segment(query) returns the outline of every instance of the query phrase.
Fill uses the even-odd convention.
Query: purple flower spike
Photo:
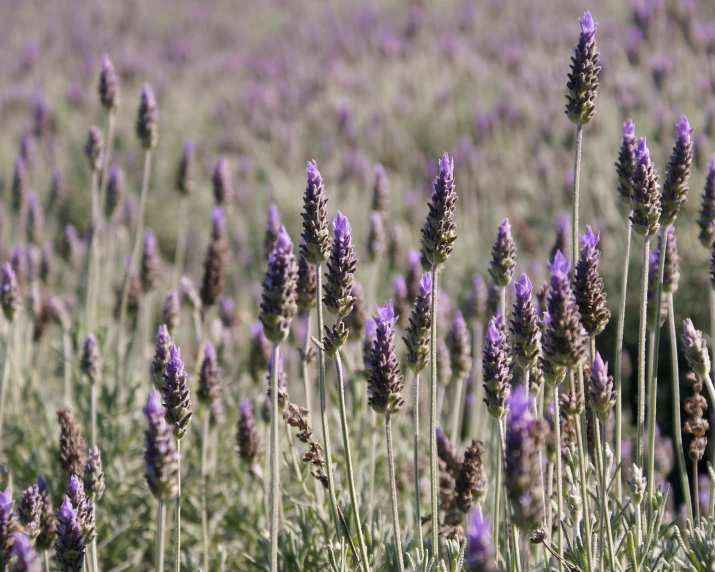
[[[487,406],[489,414],[496,419],[502,419],[506,414],[508,401],[511,391],[511,353],[507,337],[507,329],[504,318],[500,313],[489,321],[482,365],[485,395],[484,401]]]
[[[422,229],[422,253],[424,258],[428,263],[436,266],[445,262],[452,252],[456,238],[456,225],[454,221],[454,216],[457,198],[453,171],[454,163],[446,152],[439,163],[440,172],[433,185],[433,190],[429,205],[429,213]]]
[[[429,357],[429,337],[431,325],[431,317],[432,300],[431,296],[432,286],[431,273],[425,272],[419,282],[419,293],[417,297],[409,319],[409,324],[406,330],[406,334],[403,338],[407,348],[407,361],[409,368],[416,372],[422,371],[426,367]]]
[[[198,389],[197,394],[199,401],[209,406],[213,405],[215,401],[219,399],[222,389],[223,382],[221,371],[218,364],[217,353],[212,343],[206,342],[204,349],[204,358],[200,368]]]
[[[237,426],[236,438],[240,457],[249,462],[253,462],[263,451],[263,442],[259,436],[253,414],[253,409],[250,400],[246,399],[240,404],[240,417]]]
[[[467,572],[498,572],[495,551],[493,543],[492,528],[489,521],[482,513],[481,507],[476,507],[471,510],[468,519],[465,535],[467,545],[465,551],[465,564]]]
[[[632,120],[628,120],[623,126],[622,142],[619,151],[618,160],[615,164],[619,184],[618,191],[620,200],[625,206],[630,207],[632,203],[632,185],[631,181],[636,165],[636,154],[637,140],[635,134],[635,127]]]
[[[184,195],[190,194],[194,186],[195,154],[195,147],[192,141],[186,141],[184,145],[184,149],[178,164],[177,170],[175,188]]]
[[[82,570],[85,558],[85,545],[81,528],[77,512],[73,507],[69,498],[65,497],[64,501],[58,513],[57,528],[57,537],[55,543],[55,547],[56,557],[60,570],[65,571]]]
[[[678,126],[677,136],[667,168],[661,196],[661,210],[660,225],[666,225],[673,224],[682,206],[687,198],[689,187],[688,180],[691,173],[691,167],[694,156],[694,144],[692,136],[693,131],[686,116],[684,116]]]
[[[13,536],[13,547],[10,556],[14,556],[16,560],[11,572],[40,572],[42,569],[39,558],[33,548],[31,540],[26,534],[16,532]]]
[[[592,408],[594,412],[602,422],[605,422],[611,409],[615,406],[616,400],[616,393],[614,390],[614,384],[613,377],[608,375],[608,363],[604,362],[600,354],[597,351],[591,369],[591,373],[588,397]]]
[[[158,138],[158,113],[157,106],[153,91],[148,84],[144,84],[142,90],[141,98],[136,121],[136,134],[143,148],[146,150],[150,149],[156,145]]]
[[[342,240],[345,235],[350,233],[351,229],[348,219],[338,210],[335,220],[333,222],[333,230],[335,234],[336,239]]]
[[[80,361],[80,369],[89,379],[93,383],[99,380],[101,373],[102,362],[98,343],[96,337],[91,333],[87,335],[82,347],[82,353]]]
[[[453,319],[452,326],[447,337],[447,345],[449,350],[450,360],[450,366],[452,373],[452,380],[465,379],[471,368],[472,364],[471,353],[471,337],[468,328],[461,311],[456,311]]]
[[[633,121],[630,119],[623,124],[623,140],[627,140],[635,142],[635,126]]]
[[[554,257],[553,263],[548,264],[549,271],[553,277],[561,279],[568,277],[568,273],[571,267],[570,260],[566,259],[559,250]]]
[[[401,394],[404,385],[399,363],[395,353],[394,339],[395,335],[394,325],[397,318],[395,314],[392,302],[388,301],[381,307],[377,305],[377,314],[374,318],[376,329],[375,339],[370,354],[370,375],[368,385],[369,404],[376,413],[390,415],[398,412],[404,404],[404,399]]]
[[[489,272],[495,284],[501,288],[505,288],[510,284],[514,274],[516,262],[516,247],[511,232],[511,226],[507,218],[499,225],[497,239],[492,250],[492,258],[490,265]]]
[[[594,234],[591,227],[587,225],[585,234],[579,237],[581,245],[580,258],[576,267],[576,276],[574,282],[574,291],[579,309],[582,323],[589,336],[594,336],[601,333],[610,319],[611,313],[607,306],[607,298],[603,281],[598,271],[600,254],[596,247],[599,240],[599,234]]]
[[[224,289],[224,282],[229,253],[228,240],[224,213],[221,207],[215,206],[212,211],[212,224],[211,241],[208,247],[204,262],[204,272],[200,290],[201,302],[208,307],[213,305],[222,297]]]
[[[515,283],[516,294],[519,299],[525,300],[531,298],[533,289],[532,284],[527,275],[524,272],[521,276],[520,281]]]
[[[702,206],[698,216],[697,222],[700,229],[699,238],[701,242],[706,248],[710,248],[715,236],[715,155],[713,155],[708,168],[708,172],[702,196]]]
[[[308,184],[318,187],[322,184],[322,177],[317,167],[317,163],[313,160],[307,162],[307,167],[306,172],[307,176]]]
[[[339,210],[333,223],[334,238],[328,263],[328,271],[325,275],[326,280],[323,301],[330,312],[339,318],[344,318],[352,311],[354,300],[352,294],[352,289],[357,263],[351,238],[351,228],[348,219]]]
[[[568,90],[566,112],[571,122],[577,125],[585,125],[591,120],[595,112],[595,101],[599,84],[599,74],[601,69],[599,65],[599,55],[595,40],[595,35],[597,24],[587,10],[580,21],[581,32],[578,43],[574,48],[571,60],[571,70],[568,76],[567,88]]]
[[[188,375],[184,369],[184,364],[181,360],[180,349],[173,344],[169,351],[169,358],[163,378],[164,382],[162,389],[163,402],[166,409],[166,420],[173,428],[175,439],[180,440],[185,435],[189,422],[193,415],[193,411],[188,381]]]
[[[589,11],[585,11],[583,16],[580,20],[581,33],[587,38],[590,39],[594,36],[598,22],[595,22],[592,16]]]
[[[541,330],[539,325],[537,312],[532,295],[532,284],[526,274],[522,274],[520,281],[515,284],[517,297],[513,309],[511,321],[512,345],[513,351],[516,361],[525,371],[530,370],[536,365],[541,351]]]
[[[11,264],[5,263],[2,267],[2,278],[0,284],[0,304],[7,319],[12,322],[16,313],[19,309],[21,304],[21,293],[16,274]]]
[[[147,404],[144,410],[148,425],[146,432],[144,460],[145,464],[145,477],[152,493],[159,501],[166,501],[176,496],[178,483],[178,469],[179,457],[171,426],[167,425],[165,418],[166,412],[159,392],[152,388],[150,391]]]
[[[327,206],[328,198],[326,194],[321,175],[314,160],[307,163],[307,183],[303,197],[303,210],[302,214],[303,222],[301,252],[308,262],[315,264],[321,264],[327,260],[330,252],[330,245],[328,229]]]
[[[644,237],[651,237],[659,230],[659,221],[661,214],[661,204],[657,173],[651,160],[645,137],[640,137],[636,151],[636,166],[631,180],[632,192],[631,198],[632,202],[632,213],[630,218],[633,230],[638,234]]]
[[[293,250],[293,244],[284,226],[280,226],[274,248],[269,257],[267,269],[262,284],[263,289],[260,318],[263,323],[264,333],[268,341],[279,342],[285,339],[288,335],[293,318],[297,312],[297,291],[298,267]]]

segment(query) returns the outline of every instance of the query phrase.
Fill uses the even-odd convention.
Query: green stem
[[[638,369],[638,397],[637,430],[636,465],[642,468],[643,464],[643,430],[645,422],[645,415],[646,351],[647,303],[647,293],[649,266],[649,255],[650,237],[644,237],[642,277],[641,287],[640,310],[639,340]]]
[[[325,353],[319,346],[318,350],[319,372],[319,386],[321,413],[321,421],[325,451],[326,465],[328,480],[328,487],[329,499],[333,515],[338,536],[341,536],[341,530],[335,494],[335,489],[332,465],[332,459],[330,435],[329,430],[329,421],[327,413],[327,402],[325,376]],[[316,288],[317,310],[317,329],[320,334],[323,330],[322,277],[321,264],[318,264],[316,268],[317,283]]]
[[[353,506],[353,513],[358,540],[358,546],[365,569],[369,572],[369,566],[366,547],[362,530],[358,501],[354,478],[354,474],[348,428],[345,399],[341,357],[339,350],[335,356],[335,362],[336,368],[341,426],[346,458],[346,465],[351,502]]]
[[[91,213],[90,217],[91,227],[89,250],[87,260],[87,281],[85,299],[85,315],[87,322],[85,326],[87,332],[91,332],[93,328],[93,297],[95,289],[95,274],[97,262],[96,254],[98,225],[99,221],[98,212],[99,211],[97,191],[97,171],[92,168],[91,175],[90,191],[91,197]]]
[[[656,419],[658,363],[660,344],[660,339],[661,325],[660,321],[661,309],[661,296],[664,277],[664,273],[666,246],[666,226],[661,224],[660,233],[660,243],[658,267],[658,273],[657,290],[655,302],[655,324],[654,343],[652,355],[651,379],[648,380],[653,393],[649,397],[649,421],[648,425],[649,437],[649,463],[647,475],[648,477],[648,498],[653,498],[654,484],[655,433]]]
[[[310,424],[310,413],[313,411],[312,404],[310,382],[308,374],[308,366],[307,359],[310,346],[311,314],[307,312],[305,319],[306,320],[305,327],[306,332],[305,337],[305,341],[301,358],[301,367],[304,386],[306,409],[308,409],[308,420]]]
[[[495,480],[496,486],[492,520],[494,524],[494,539],[495,553],[497,556],[497,562],[499,561],[500,551],[499,553],[500,537],[499,529],[501,516],[500,507],[502,480],[502,467],[503,463],[502,440],[500,436],[500,420],[495,418],[495,422],[497,425],[497,436],[496,434],[497,446],[496,477]]]
[[[602,442],[597,444],[597,449],[601,450],[601,465],[602,469],[601,492],[601,506],[600,539],[599,545],[603,550],[604,542],[604,530],[607,531],[608,553],[611,570],[615,570],[615,552],[610,521],[610,506],[607,511],[607,499],[609,495],[608,491],[609,471],[607,464],[607,447],[606,426],[605,422],[600,424],[600,432],[598,427],[599,423],[598,418],[596,421],[596,438]],[[601,571],[603,569],[605,558],[601,558]]]
[[[395,540],[399,571],[403,572],[404,570],[401,536],[398,511],[397,498],[397,493],[395,481],[395,472],[393,450],[392,439],[391,418],[391,414],[386,414],[385,419],[386,437],[388,464],[388,468],[390,483],[392,514]]]
[[[678,356],[678,352],[675,321],[673,296],[671,292],[668,296],[668,315],[671,355],[671,372],[672,384],[673,420],[676,461],[681,484],[682,491],[685,498],[688,510],[688,516],[692,521],[693,515],[693,504],[691,499],[682,439],[681,406],[680,402]]]
[[[557,514],[558,524],[557,528],[558,540],[558,555],[563,554],[563,532],[561,524],[563,519],[562,476],[561,441],[559,396],[558,383],[553,386],[554,398],[554,419],[556,450],[556,468],[557,488],[556,492],[557,496]],[[559,558],[559,572],[563,572],[563,563]],[[551,528],[551,522],[547,525]]]
[[[632,232],[630,224],[627,219],[627,229],[623,271],[622,273],[621,294],[617,324],[617,331],[614,361],[615,367],[615,389],[616,393],[615,416],[615,459],[621,459],[622,421],[622,355],[625,319],[627,286]],[[616,497],[619,503],[622,504],[622,479],[616,478]]]
[[[3,443],[2,437],[4,424],[4,416],[6,396],[11,365],[11,347],[13,338],[14,326],[14,321],[10,321],[6,335],[5,344],[4,361],[2,379],[0,390],[0,451]]]
[[[695,515],[695,525],[697,525],[700,519],[699,496],[698,470],[698,461],[694,459],[693,462],[693,477],[694,485],[695,501],[694,505]]]
[[[90,397],[91,401],[91,432],[92,430],[91,438],[92,448],[96,447],[97,427],[97,407],[96,386],[96,382],[92,380],[90,389],[91,395]]]
[[[174,566],[175,572],[180,572],[181,548],[181,440],[177,440],[178,469],[177,474],[177,494],[175,504],[174,552]]]
[[[422,550],[424,544],[423,539],[421,518],[419,458],[419,412],[420,394],[419,390],[420,384],[420,373],[415,371],[414,375],[413,398],[413,469],[414,476],[415,511],[415,532],[419,549]]]
[[[278,420],[278,369],[275,365],[278,361],[279,344],[274,342],[272,350],[272,362],[275,366],[271,368],[270,384],[271,390],[270,444],[270,476],[271,490],[270,513],[270,544],[271,548],[270,561],[270,571],[278,572],[278,540],[279,518],[279,496],[280,492],[279,471],[278,434],[277,428]],[[208,569],[206,565],[207,555],[206,539],[204,545],[204,566]],[[205,515],[202,513],[202,529],[205,529]],[[209,415],[204,415],[206,420]],[[204,531],[204,539],[207,535]],[[202,461],[204,456],[202,451]],[[205,429],[207,424],[205,420]]]
[[[579,202],[580,194],[579,190],[580,182],[581,160],[583,133],[583,125],[577,125],[576,130],[576,143],[574,167],[573,213],[572,220],[572,259],[574,267],[578,258],[578,252],[579,210]]]
[[[429,440],[431,487],[432,550],[432,557],[438,562],[439,556],[439,522],[438,505],[439,477],[436,440],[437,408],[437,371],[436,354],[437,334],[438,280],[437,265],[433,264],[431,269],[432,287],[432,313],[430,340],[430,370],[431,374],[430,393],[430,435]],[[499,527],[495,527],[495,532]]]
[[[46,549],[44,552],[43,550],[44,564],[45,572],[50,572],[49,555],[48,551]]]
[[[158,509],[157,526],[156,554],[155,558],[156,572],[164,572],[165,533],[166,517],[166,506],[164,501],[160,501]]]

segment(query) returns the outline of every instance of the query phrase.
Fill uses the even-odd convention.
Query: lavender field
[[[586,572],[715,571],[715,422],[711,356],[715,349],[715,4],[707,0],[607,0],[589,5],[565,0],[264,1],[188,0],[68,1],[4,0],[0,13],[0,572],[241,571]]]

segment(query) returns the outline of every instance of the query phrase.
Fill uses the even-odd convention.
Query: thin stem
[[[501,514],[500,510],[500,505],[502,482],[502,467],[503,463],[502,440],[500,436],[500,420],[495,418],[495,422],[497,426],[497,432],[496,436],[497,442],[497,449],[496,476],[495,481],[496,485],[495,490],[495,500],[493,508],[493,515],[492,519],[494,523],[494,540],[495,552],[497,556],[497,562],[499,559],[499,550],[500,538],[499,531]]]
[[[44,551],[43,552],[44,564],[45,572],[50,572],[49,556],[49,552],[46,550]]]
[[[419,458],[419,412],[420,394],[419,390],[420,384],[420,372],[414,372],[413,399],[413,462],[414,484],[415,506],[414,510],[415,514],[415,532],[419,549],[421,550],[424,544],[423,540],[421,518]]]
[[[400,572],[404,570],[402,546],[397,501],[397,494],[395,480],[395,472],[393,450],[392,439],[391,418],[390,414],[385,414],[386,441],[387,447],[388,468],[390,483],[393,525],[398,563]]]
[[[649,462],[647,475],[648,477],[648,498],[653,498],[654,484],[655,430],[656,422],[657,390],[658,365],[661,325],[660,321],[661,309],[661,296],[664,277],[664,273],[666,246],[666,226],[661,224],[660,233],[660,243],[658,267],[658,273],[657,290],[655,302],[655,325],[654,340],[652,356],[651,378],[649,382],[653,394],[649,396],[649,421],[648,425],[649,437]]]
[[[11,366],[11,347],[13,338],[14,326],[14,321],[10,321],[6,335],[5,344],[4,361],[2,379],[0,390],[0,449],[3,442],[2,438],[4,422],[4,416],[6,396]]]
[[[280,492],[279,471],[278,434],[277,428],[278,420],[278,367],[272,367],[270,379],[271,389],[270,446],[270,474],[271,490],[270,513],[270,544],[271,548],[270,567],[271,572],[278,572],[278,540],[279,518],[279,496]],[[277,365],[279,357],[279,344],[274,342],[272,350],[272,363]],[[207,547],[205,541],[204,548],[204,566],[208,569],[206,564],[207,556]],[[202,521],[206,518],[202,514]],[[203,521],[202,528],[206,528]],[[206,420],[209,415],[205,415]],[[205,428],[207,424],[205,420]]]
[[[96,382],[92,381],[90,389],[91,395],[91,432],[92,430],[91,438],[92,448],[96,447],[97,425],[97,409],[96,386]]]
[[[680,402],[678,356],[678,352],[675,322],[673,297],[672,293],[668,293],[668,315],[671,355],[671,373],[672,385],[673,421],[675,445],[675,452],[678,471],[680,478],[681,486],[688,510],[688,516],[692,521],[693,515],[693,504],[691,499],[682,439],[681,406]]]
[[[431,375],[430,390],[430,433],[429,442],[431,489],[432,556],[437,562],[439,558],[439,520],[438,509],[439,475],[437,457],[436,435],[437,413],[437,365],[436,361],[437,325],[438,292],[437,285],[438,280],[437,265],[433,264],[431,269],[432,287],[432,313],[430,340],[430,371]]]
[[[557,528],[558,540],[558,553],[563,554],[563,532],[561,524],[563,517],[562,480],[561,438],[560,419],[559,391],[557,383],[553,389],[555,438],[556,444],[556,468],[557,488],[556,492],[557,496],[557,514],[558,524]],[[563,572],[563,563],[559,559],[559,572]]]
[[[462,374],[457,381],[454,390],[454,405],[450,404],[452,418],[451,423],[451,436],[452,442],[456,445],[458,442],[462,396],[464,381],[464,377]]]
[[[610,520],[610,504],[607,500],[609,495],[608,491],[609,475],[610,472],[607,463],[607,447],[606,422],[600,423],[600,437],[597,425],[596,429],[596,438],[601,440],[600,446],[601,454],[602,479],[601,488],[601,536],[599,545],[603,550],[604,542],[604,526],[607,533],[608,552],[611,570],[615,570],[616,564],[615,551]],[[603,568],[605,558],[601,558],[601,567]],[[598,426],[599,420],[596,420]],[[609,505],[608,511],[607,504]]]
[[[697,525],[700,519],[699,496],[698,470],[698,461],[695,459],[693,459],[693,476],[694,486],[695,500],[694,504],[695,516],[695,524]]]
[[[186,197],[182,195],[179,204],[177,227],[177,234],[175,258],[172,279],[172,284],[176,284],[183,269],[186,252],[186,244],[188,229],[187,213],[188,201]]]
[[[636,465],[642,468],[643,464],[643,431],[645,420],[645,411],[646,355],[645,356],[646,342],[647,312],[647,291],[649,267],[649,255],[650,237],[644,237],[642,277],[641,287],[640,310],[639,341],[638,370],[638,405],[637,432]]]
[[[312,404],[310,382],[308,375],[308,365],[307,360],[310,347],[311,314],[307,313],[305,317],[305,340],[301,358],[301,367],[304,386],[306,409],[308,409],[308,420],[310,424],[310,412],[312,412]]]
[[[329,498],[338,536],[340,536],[340,524],[335,493],[335,489],[332,465],[332,458],[329,428],[329,421],[327,413],[327,404],[325,374],[325,354],[322,348],[318,347],[319,374],[319,386],[321,413],[321,421],[325,451],[326,464],[328,480],[328,486]],[[318,264],[316,269],[317,283],[316,288],[317,310],[317,329],[320,334],[323,330],[322,277],[321,264]]]
[[[353,512],[358,539],[359,548],[361,555],[361,559],[364,564],[366,571],[369,571],[369,567],[365,543],[361,525],[359,507],[354,478],[354,474],[347,420],[341,357],[339,350],[335,356],[335,360],[337,379],[341,427],[345,451],[347,475],[351,500],[353,507]]]
[[[579,210],[579,202],[580,194],[579,190],[580,182],[581,160],[583,133],[583,125],[577,125],[576,130],[576,143],[574,167],[573,207],[572,226],[572,260],[574,264],[578,259],[578,252]]]
[[[92,561],[92,568],[93,572],[99,572],[98,561],[97,539],[96,535],[91,542],[90,549]],[[95,493],[92,493],[91,497],[91,501],[94,508],[95,516],[95,520],[97,516],[96,497]]]
[[[181,440],[177,440],[178,467],[177,476],[177,494],[175,502],[174,545],[174,566],[175,572],[180,572],[181,546]]]
[[[97,171],[93,168],[91,171],[91,181],[90,185],[91,201],[91,228],[89,250],[87,260],[87,285],[85,299],[85,316],[87,321],[86,326],[86,331],[92,331],[94,318],[93,313],[93,300],[95,288],[95,276],[97,261],[96,251],[97,247],[97,237],[99,218],[98,194],[97,189]]]
[[[158,509],[157,537],[156,544],[156,556],[155,558],[156,572],[164,572],[165,533],[166,519],[166,506],[164,501],[160,501]]]
[[[630,224],[627,217],[627,229],[623,271],[622,273],[621,294],[617,324],[617,331],[614,361],[615,365],[615,389],[616,393],[615,416],[615,459],[621,459],[622,419],[622,355],[625,319],[627,286],[632,232]],[[616,479],[616,497],[619,503],[622,504],[622,483],[620,477]]]

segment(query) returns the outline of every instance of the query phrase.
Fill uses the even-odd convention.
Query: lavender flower
[[[169,291],[168,290],[162,310],[162,315],[161,320],[166,325],[167,331],[169,334],[178,328],[181,308],[179,295],[176,290],[173,289]]]
[[[105,476],[103,471],[99,448],[95,447],[89,450],[87,461],[84,470],[83,483],[86,493],[93,495],[93,499],[96,501],[100,499],[105,489]]]
[[[520,281],[515,284],[516,290],[516,301],[514,305],[511,321],[512,345],[514,355],[517,363],[525,370],[530,370],[538,363],[538,359],[541,352],[541,331],[532,295],[533,287],[526,274],[522,274]]]
[[[671,294],[677,292],[680,276],[680,258],[677,247],[677,239],[675,235],[673,226],[669,225],[666,229],[665,255],[664,266],[664,276],[662,289],[664,293]],[[660,244],[658,248],[663,248]]]
[[[250,326],[250,343],[249,366],[249,371],[254,382],[258,382],[263,372],[267,369],[271,351],[271,344],[265,337],[262,322],[256,321]]]
[[[110,218],[115,211],[121,200],[125,192],[125,182],[123,170],[118,165],[113,165],[110,170],[106,190],[105,213],[106,217]]]
[[[545,436],[544,422],[536,419],[531,411],[531,404],[527,389],[520,385],[514,391],[509,403],[509,410],[506,427],[505,446],[505,470],[504,485],[513,510],[512,520],[517,527],[528,532],[535,530],[542,523],[544,507],[544,495],[541,479],[540,447]]]
[[[102,160],[104,149],[104,143],[101,131],[96,126],[92,126],[89,130],[84,150],[87,158],[89,162],[90,170],[96,172],[100,170],[102,166]]]
[[[368,403],[376,413],[390,415],[398,412],[404,404],[404,400],[401,394],[404,384],[398,360],[396,356],[394,343],[396,318],[392,302],[388,301],[381,307],[377,307],[377,316],[373,318],[376,326],[376,337],[372,348],[370,362],[370,375],[368,383]]]
[[[169,359],[166,365],[166,370],[163,375],[164,383],[162,387],[163,405],[166,409],[166,420],[168,424],[173,426],[173,433],[176,440],[182,439],[186,432],[193,413],[187,374],[184,370],[184,364],[180,358],[180,349],[173,344],[169,351]]]
[[[493,541],[491,526],[487,518],[483,516],[481,509],[477,507],[471,510],[468,518],[468,522],[465,533],[466,540],[465,559],[465,567],[468,572],[498,572],[496,561],[496,556]]]
[[[314,160],[307,163],[307,183],[303,198],[304,204],[302,215],[303,221],[302,242],[299,249],[308,262],[318,265],[326,261],[330,252],[330,245],[328,227],[327,210],[326,206],[328,201],[321,175]]]
[[[432,305],[431,296],[432,282],[430,273],[424,273],[419,284],[419,293],[415,301],[409,320],[409,324],[406,330],[406,334],[403,338],[407,349],[407,364],[416,373],[422,371],[426,366],[429,360],[429,339],[431,324],[431,311]]]
[[[374,167],[375,179],[373,189],[373,193],[371,210],[378,213],[381,216],[387,214],[389,207],[389,186],[387,176],[384,167],[378,163]]]
[[[22,208],[25,203],[28,183],[27,180],[27,169],[25,161],[20,157],[18,157],[15,162],[11,189],[11,206],[14,214],[19,214]]]
[[[699,213],[697,221],[700,228],[699,238],[701,242],[705,247],[710,248],[715,238],[715,156],[714,154],[709,164],[708,172],[702,198],[702,207]]]
[[[36,549],[43,551],[49,550],[54,542],[56,530],[56,519],[53,504],[46,483],[42,477],[38,477],[37,482],[38,489],[41,497],[42,503],[40,526],[40,532],[35,542]]]
[[[266,338],[273,343],[278,343],[286,338],[289,332],[292,320],[297,311],[297,286],[298,270],[293,251],[293,245],[284,227],[281,226],[276,244],[268,260],[268,266],[262,284],[263,288],[260,317]]]
[[[622,142],[619,151],[618,161],[615,164],[619,184],[618,191],[621,201],[625,206],[630,207],[632,203],[632,186],[631,181],[636,165],[636,140],[634,123],[631,119],[623,124]]]
[[[485,396],[484,400],[490,415],[496,419],[501,419],[507,414],[507,404],[511,391],[511,381],[512,377],[511,366],[511,358],[508,347],[508,342],[504,318],[500,313],[489,321],[484,350],[482,366]]]
[[[328,271],[325,275],[326,281],[323,298],[326,308],[334,315],[339,318],[347,316],[353,309],[352,286],[357,263],[354,253],[354,248],[351,241],[351,228],[348,220],[339,210],[333,223],[334,239],[329,260],[327,264]]]
[[[367,251],[369,260],[373,262],[381,257],[385,249],[385,233],[382,218],[378,211],[373,210],[370,214],[370,223],[367,241]]]
[[[454,216],[457,197],[454,179],[454,161],[446,152],[439,163],[439,173],[433,185],[432,196],[429,203],[429,213],[422,229],[422,254],[427,262],[435,266],[445,262],[452,252],[456,238],[456,224],[454,220]]]
[[[151,375],[154,384],[159,390],[163,383],[163,376],[166,369],[166,365],[170,358],[170,348],[172,345],[172,340],[166,325],[163,324],[159,326],[155,342],[155,351],[153,360],[151,366]]]
[[[660,225],[669,225],[674,223],[678,213],[686,199],[689,188],[688,181],[691,171],[691,165],[693,158],[693,142],[692,133],[694,129],[690,127],[687,117],[684,115],[678,126],[678,132],[667,169],[662,191]]]
[[[276,205],[274,204],[270,204],[268,210],[267,222],[265,230],[264,247],[266,258],[268,257],[273,249],[278,236],[278,234],[281,225],[280,214]]]
[[[510,284],[514,274],[516,259],[516,247],[511,234],[511,227],[507,218],[499,226],[497,238],[492,250],[492,258],[490,265],[489,272],[495,284],[501,288],[505,288]]]
[[[156,145],[158,138],[158,111],[154,94],[151,88],[148,84],[144,84],[142,90],[140,103],[137,114],[136,125],[136,134],[143,149],[148,150]]]
[[[659,230],[660,207],[660,197],[657,172],[654,164],[651,160],[645,137],[640,137],[636,152],[636,165],[631,182],[632,188],[632,212],[630,219],[634,232],[646,238],[654,235]]]
[[[12,492],[9,486],[4,492],[0,492],[0,570],[5,570],[9,562],[14,541],[14,533],[19,530],[19,525],[13,507]]]
[[[95,336],[90,333],[87,336],[83,344],[80,362],[80,369],[89,379],[93,384],[99,380],[101,375],[102,361],[97,340]]]
[[[181,194],[186,195],[190,194],[194,186],[195,154],[195,145],[190,141],[186,141],[184,145],[184,149],[178,164],[175,184],[176,188]]]
[[[109,112],[116,110],[120,103],[121,97],[119,78],[115,71],[114,67],[108,55],[104,54],[102,60],[102,67],[99,80],[98,91],[102,106]]]
[[[147,229],[144,235],[142,256],[140,263],[140,276],[143,292],[147,293],[155,288],[159,271],[159,256],[157,250],[157,244],[156,237],[151,229]]]
[[[578,44],[573,48],[573,54],[571,58],[571,72],[568,76],[567,89],[568,87],[566,113],[573,124],[580,125],[585,125],[592,119],[595,113],[595,100],[599,84],[598,77],[601,69],[599,65],[599,54],[595,40],[595,35],[597,24],[593,19],[590,12],[586,11],[580,21],[581,31]]]
[[[13,321],[15,316],[21,305],[21,292],[15,272],[10,264],[6,263],[2,265],[2,279],[0,283],[0,305],[6,318],[11,322]]]
[[[37,538],[41,531],[41,525],[43,504],[43,500],[38,485],[34,484],[25,490],[18,506],[18,519],[29,539],[33,542]]]
[[[57,537],[55,543],[55,549],[57,562],[61,572],[76,572],[83,569],[85,557],[85,544],[83,540],[83,535],[77,513],[77,511],[73,508],[69,498],[66,496],[58,514],[57,527]]]
[[[204,263],[204,272],[200,292],[202,302],[205,307],[211,306],[217,302],[223,294],[227,260],[228,256],[228,241],[223,210],[219,207],[214,207],[212,214],[212,228],[211,241],[208,247]]]
[[[216,352],[213,345],[209,342],[206,342],[204,352],[204,358],[200,368],[199,379],[199,384],[197,394],[199,401],[207,405],[212,403],[219,398],[222,390],[222,375],[218,363]]]
[[[75,475],[71,475],[70,482],[66,494],[66,496],[70,501],[74,510],[76,511],[78,524],[79,524],[83,534],[84,544],[87,545],[97,536],[94,508],[91,498],[86,495],[82,480]]]
[[[252,462],[263,453],[263,442],[258,433],[255,420],[253,416],[251,402],[248,400],[243,400],[240,406],[240,417],[237,424],[237,429],[236,438],[240,457],[248,462]]]
[[[13,539],[13,546],[11,555],[15,560],[10,572],[41,572],[42,569],[39,558],[33,549],[32,544],[32,540],[25,534],[19,533],[15,533]]]
[[[704,378],[708,376],[711,368],[711,364],[706,342],[701,331],[695,329],[690,318],[686,318],[683,323],[683,333],[681,337],[685,357],[689,367],[696,374]]]
[[[575,296],[572,290],[568,274],[570,263],[559,251],[549,267],[551,273],[550,286],[550,292],[547,303],[549,319],[543,344],[544,358],[555,366],[574,367],[581,363],[586,353],[586,341],[579,311]]]
[[[471,337],[465,321],[461,312],[457,311],[454,315],[452,326],[447,337],[447,344],[450,356],[450,365],[453,380],[464,379],[471,369],[472,364],[471,353]]]
[[[172,429],[165,421],[166,412],[163,406],[160,394],[152,387],[144,412],[147,418],[148,425],[146,433],[144,460],[145,464],[145,477],[152,493],[159,501],[167,501],[177,495],[179,456],[176,446],[175,440],[172,435]]]
[[[607,306],[607,298],[603,281],[598,271],[600,252],[596,247],[598,243],[600,235],[593,233],[591,227],[587,224],[585,234],[578,237],[581,244],[580,259],[576,266],[576,273],[574,281],[574,291],[581,318],[581,322],[589,336],[595,336],[601,333],[610,319],[611,313]]]
[[[87,445],[80,424],[68,409],[64,408],[57,411],[58,420],[60,428],[59,454],[59,458],[62,469],[70,475],[82,475],[86,460]]]
[[[610,410],[615,406],[616,400],[616,393],[614,389],[613,377],[608,375],[608,363],[603,361],[600,354],[597,351],[590,372],[589,397],[590,406],[601,422],[606,423]]]

